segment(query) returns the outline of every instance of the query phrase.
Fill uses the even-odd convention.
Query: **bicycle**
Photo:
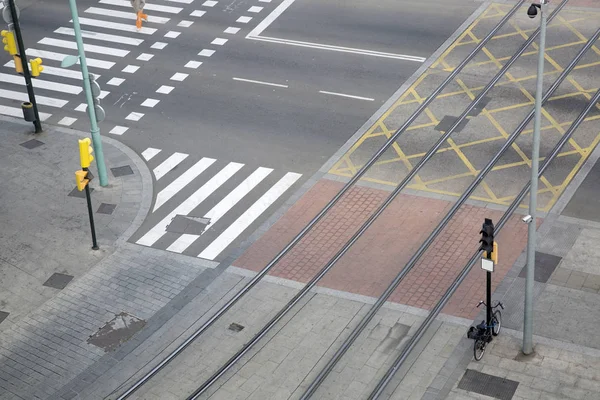
[[[491,324],[487,325],[485,321],[483,321],[475,327],[472,326],[467,333],[467,337],[474,340],[474,357],[477,361],[481,360],[485,352],[485,349],[488,343],[492,341],[493,337],[499,335],[502,325],[502,318],[500,310],[496,310],[492,313]],[[498,301],[496,305],[491,308],[495,309],[498,307],[504,308],[503,304]],[[484,301],[480,301],[476,308],[479,308],[483,303],[487,308],[487,304]]]

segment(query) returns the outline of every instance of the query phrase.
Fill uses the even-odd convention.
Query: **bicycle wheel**
[[[498,310],[493,313],[492,319],[491,321],[493,326],[492,331],[493,336],[497,336],[500,333],[502,325],[502,319],[501,312]]]
[[[486,343],[485,340],[481,339],[477,339],[474,343],[474,357],[477,361],[481,360],[485,352]]]

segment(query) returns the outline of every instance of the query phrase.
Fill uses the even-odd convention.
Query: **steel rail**
[[[355,328],[305,391],[300,400],[306,400],[310,398],[340,359],[342,357],[400,283],[416,264],[437,236],[448,223],[489,172],[502,156],[512,145],[517,138],[534,116],[533,109],[510,136],[500,150],[480,172],[475,179],[419,248],[404,267]],[[593,45],[600,34],[600,29],[586,44],[571,63],[561,74],[544,96],[543,103],[545,103],[573,69],[583,56]]]
[[[417,330],[389,369],[379,382],[369,397],[369,400],[375,400],[379,398],[395,374],[405,361],[418,342],[422,337],[433,321],[439,314],[443,308],[477,262],[481,258],[482,250],[477,250],[463,269]],[[561,138],[550,154],[545,160],[538,173],[538,178],[540,178],[562,148],[568,141],[585,118],[600,99],[600,88],[585,108]],[[528,182],[508,208],[499,221],[495,228],[495,233],[499,233],[509,219],[530,190],[531,182]]]
[[[344,186],[334,197],[284,248],[236,294],[187,339],[158,364],[133,384],[129,389],[119,396],[117,400],[123,400],[127,398],[154,376],[211,326],[249,291],[323,218],[323,217],[341,198],[370,168],[406,130],[452,81],[519,9],[526,0],[520,0],[514,6],[475,48],[450,74],[440,85],[417,109],[407,120],[386,142],[374,155]]]
[[[219,379],[224,374],[259,341],[309,292],[351,247],[380,215],[410,181],[443,144],[446,139],[448,138],[475,107],[482,97],[492,89],[493,84],[487,86],[463,113],[454,124],[439,140],[417,164],[396,188],[382,205],[378,209],[362,226],[342,248],[273,318],[248,342],[223,365],[207,380],[186,399],[188,400],[195,400]],[[495,79],[495,84],[509,67],[502,69]],[[516,60],[518,56],[511,59],[511,66]],[[528,44],[522,48],[521,53],[525,50]]]

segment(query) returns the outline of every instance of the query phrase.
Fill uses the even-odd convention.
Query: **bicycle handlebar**
[[[497,308],[499,305],[503,310],[504,308],[503,304],[499,301],[495,304],[497,305],[492,306],[492,308]],[[477,306],[478,309],[482,304],[486,306],[487,308],[487,304],[483,301],[480,301]]]

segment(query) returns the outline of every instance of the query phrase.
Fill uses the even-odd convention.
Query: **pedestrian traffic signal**
[[[87,179],[88,171],[80,170],[79,170],[75,172],[77,189],[80,191],[83,191],[88,183],[89,183],[89,179]]]
[[[494,250],[494,226],[491,219],[486,218],[482,227],[482,229],[479,233],[483,236],[482,237],[479,242],[481,243],[480,250],[484,250],[486,258],[490,258]]]
[[[41,65],[42,63],[42,59],[40,58],[36,58],[32,60],[30,60],[31,68],[31,74],[34,78],[35,77],[39,76],[40,74],[44,69],[45,68]]]
[[[91,139],[89,138],[79,139],[80,164],[82,168],[88,168],[94,159],[93,154],[92,156],[93,151],[93,147],[91,145]]]
[[[7,30],[2,30],[1,33],[2,38],[3,36],[2,42],[5,46],[4,45],[4,50],[8,52],[11,56],[17,54],[17,48],[15,40],[14,33]]]
[[[18,55],[13,55],[13,57],[15,65],[15,69],[17,73],[22,75],[24,74],[22,60],[21,62],[21,57]]]

